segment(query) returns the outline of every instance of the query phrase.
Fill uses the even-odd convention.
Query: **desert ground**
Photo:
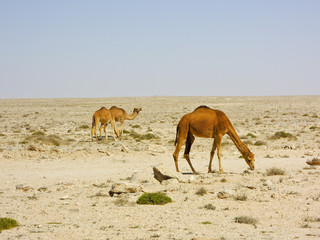
[[[19,226],[0,232],[0,239],[196,239],[320,239],[320,167],[310,166],[305,162],[320,157],[320,96],[282,96],[276,97],[145,97],[123,98],[59,99],[0,99],[0,216],[18,220]],[[183,156],[184,147],[180,150],[179,161],[182,180],[171,179],[161,183],[154,178],[153,167],[161,165],[171,171],[175,172],[173,157],[176,127],[181,117],[201,105],[221,110],[228,116],[240,138],[255,155],[255,170],[251,171],[230,138],[225,134],[222,143],[222,164],[225,174],[219,174],[217,156],[214,156],[213,167],[216,171],[208,174],[208,165],[213,139],[196,138],[190,153],[191,161],[199,174],[194,175]],[[133,120],[125,120],[124,133],[120,142],[113,139],[111,125],[107,126],[107,140],[103,134],[99,142],[91,141],[90,131],[93,113],[101,107],[109,108],[114,105],[124,108],[130,115],[134,107],[141,107],[143,111]],[[135,202],[145,192],[163,192],[173,200],[165,205],[140,205]],[[110,196],[109,192],[114,184],[124,184],[136,190]],[[243,224],[237,219],[245,219]]]

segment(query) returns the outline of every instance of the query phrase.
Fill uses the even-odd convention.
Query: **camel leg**
[[[102,138],[102,134],[101,133],[103,124],[101,122],[99,130],[100,134],[100,138]]]
[[[107,135],[106,130],[108,123],[105,123],[104,126],[104,130],[106,141],[107,139]]]
[[[96,121],[93,128],[94,128],[94,133],[97,143],[98,141],[98,140],[96,132],[99,120],[98,122],[96,119]]]
[[[104,124],[104,132],[106,137],[107,137],[106,128],[107,128],[107,124],[108,123]]]
[[[179,139],[178,144],[177,142],[176,148],[173,154],[173,156],[176,168],[176,171],[179,172],[178,163],[178,156],[180,151],[183,144],[183,140],[181,139]]]
[[[211,165],[212,167],[212,162],[216,148],[217,148],[217,141],[215,137],[214,140],[211,152],[210,153],[210,159],[208,169],[208,173],[212,172]]]
[[[189,155],[191,148],[192,145],[195,139],[193,135],[189,132],[187,139],[186,144],[184,155],[184,157],[187,161],[194,174],[198,174],[197,173],[193,167],[190,159]]]
[[[124,121],[121,121],[120,126],[120,137],[122,137],[123,133],[123,129]]]
[[[224,172],[222,168],[221,161],[220,151],[221,147],[221,137],[218,137],[217,140],[217,144],[216,142],[217,146],[217,152],[219,163],[219,170],[220,174],[223,174]]]
[[[115,135],[116,133],[117,138],[120,139],[120,135],[119,132],[116,127],[115,120],[113,120],[115,119],[111,120],[112,130],[113,128],[113,134],[114,140],[116,140]]]
[[[92,126],[91,131],[91,137],[93,143],[93,134],[94,126]]]

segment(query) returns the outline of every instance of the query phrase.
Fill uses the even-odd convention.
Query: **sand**
[[[0,232],[0,239],[281,239],[320,239],[320,170],[318,166],[311,167],[305,162],[320,157],[320,96],[285,96],[281,97],[147,97],[125,98],[59,99],[0,99],[0,217],[9,217],[17,220],[20,226]],[[228,136],[224,136],[222,146],[222,164],[225,174],[207,173],[210,151],[214,139],[196,138],[190,155],[193,165],[200,175],[193,175],[183,155],[184,146],[179,154],[179,167],[187,181],[162,184],[153,177],[153,167],[162,164],[170,170],[175,170],[173,158],[174,144],[177,123],[183,115],[192,111],[201,104],[224,111],[231,121],[241,139],[255,155],[255,171],[249,171],[246,162]],[[125,133],[121,142],[128,152],[123,151],[121,145],[112,138],[111,125],[107,129],[107,140],[103,138],[99,143],[91,141],[90,133],[92,114],[102,106],[109,108],[114,105],[122,107],[130,114],[135,107],[143,108],[136,119],[124,122]],[[169,196],[174,202],[161,206],[135,204],[137,200],[144,192],[160,192]],[[141,189],[134,193],[125,193],[111,197],[108,193],[114,183],[123,182],[137,186]],[[266,176],[266,171],[274,167],[283,170],[285,175]],[[242,216],[258,220],[253,224],[239,223],[234,220]],[[291,133],[291,137],[272,139],[277,132]],[[218,170],[217,156],[214,156],[213,169]],[[219,198],[221,192],[225,193],[228,198]],[[43,136],[31,135],[41,131]],[[146,139],[139,139],[143,135]],[[198,191],[202,189],[203,195]]]

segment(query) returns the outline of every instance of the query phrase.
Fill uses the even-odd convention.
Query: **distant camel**
[[[131,120],[135,119],[138,114],[142,109],[143,108],[135,108],[134,107],[133,112],[131,115],[127,114],[125,110],[121,108],[114,106],[113,105],[110,109],[111,114],[114,116],[115,120],[115,121],[120,122],[120,136],[122,136],[123,130],[124,121],[127,120]],[[101,132],[102,124],[101,123],[100,130],[100,134]],[[105,128],[104,126],[104,131],[106,131]]]
[[[220,153],[221,141],[223,134],[228,134],[235,145],[241,153],[249,166],[251,170],[254,170],[254,154],[249,150],[247,146],[242,143],[226,114],[221,111],[212,109],[206,106],[200,106],[190,113],[183,116],[178,124],[177,129],[176,138],[175,142],[176,148],[173,154],[174,159],[177,173],[179,172],[178,163],[178,156],[184,140],[186,140],[186,145],[184,155],[194,174],[196,172],[191,163],[189,156],[190,150],[193,143],[195,139],[194,135],[198,137],[209,138],[214,138],[213,146],[211,151],[208,172],[211,172],[211,168],[213,156],[216,148],[219,162],[219,169],[220,173],[224,173],[221,164]]]
[[[101,125],[104,125],[104,129],[106,129],[107,124],[110,122],[111,122],[112,128],[114,133],[113,134],[114,140],[115,138],[114,132],[116,134],[119,139],[120,135],[118,130],[117,130],[115,122],[115,119],[110,110],[109,110],[104,107],[101,108],[95,112],[92,118],[92,120],[91,137],[93,142],[93,130],[95,135],[97,142],[98,140],[96,133],[96,130],[99,123],[100,121]],[[100,129],[100,138],[101,136],[101,127]],[[107,139],[107,134],[105,135],[106,139]]]

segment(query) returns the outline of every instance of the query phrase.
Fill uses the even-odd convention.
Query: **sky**
[[[117,1],[57,0],[53,1],[41,0],[0,0],[0,98],[74,98],[97,97],[175,96],[252,96],[297,95],[320,95],[320,0],[270,0],[266,1],[246,0],[157,0],[121,0]]]

